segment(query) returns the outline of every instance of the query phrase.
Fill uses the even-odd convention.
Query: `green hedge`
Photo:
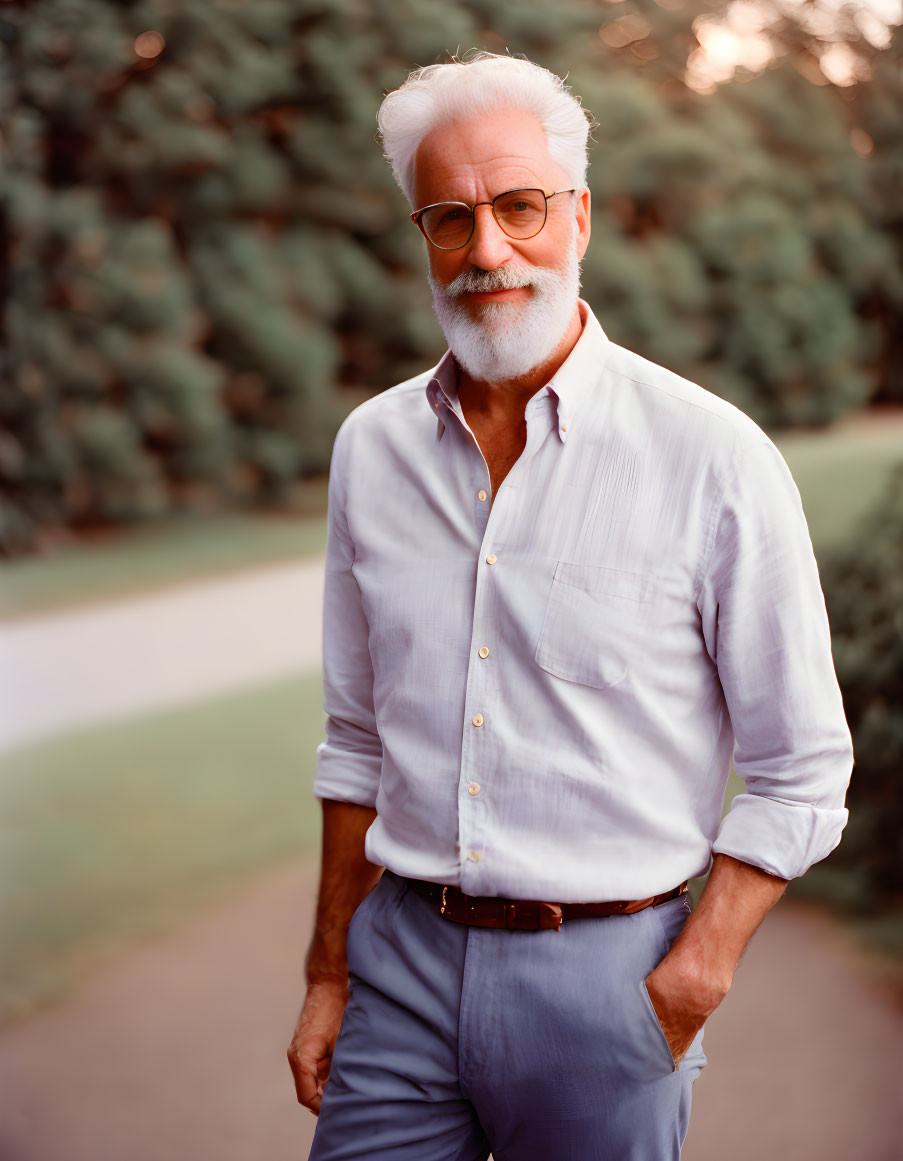
[[[895,915],[903,922],[903,465],[896,472],[885,497],[862,524],[847,547],[826,558],[821,570],[831,624],[835,663],[854,742],[855,764],[848,797],[850,820],[838,850],[811,872],[812,888],[864,915]]]

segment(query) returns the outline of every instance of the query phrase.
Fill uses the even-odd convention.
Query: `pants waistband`
[[[514,900],[496,897],[479,897],[467,895],[454,886],[410,878],[406,878],[407,885],[425,900],[438,906],[439,914],[448,921],[478,927],[513,930],[558,930],[565,919],[602,917],[616,915],[632,914],[651,906],[656,906],[686,893],[689,885],[685,882],[669,891],[645,899],[579,903],[560,903],[532,900]]]

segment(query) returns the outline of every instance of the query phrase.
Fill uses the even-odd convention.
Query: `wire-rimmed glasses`
[[[557,191],[547,194],[541,189],[515,189],[500,194],[490,201],[472,205],[462,202],[441,202],[421,208],[410,215],[412,220],[420,229],[427,241],[439,249],[450,250],[461,248],[469,242],[475,228],[475,208],[480,205],[489,205],[496,222],[506,235],[517,240],[525,240],[536,236],[543,228],[547,219],[549,200],[561,193],[573,193],[575,189]]]

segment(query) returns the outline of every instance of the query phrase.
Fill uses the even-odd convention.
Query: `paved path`
[[[0,626],[0,751],[78,726],[139,714],[221,694],[319,666],[323,562],[318,557],[229,577],[182,585],[178,589],[111,603],[102,607],[22,619]]]
[[[0,1035],[0,1158],[11,1161],[305,1161],[315,1120],[296,1104],[284,1052],[299,1002],[302,953],[313,914],[314,870],[306,863],[265,878],[240,897],[165,938],[125,954],[64,1003]],[[696,1086],[693,1122],[683,1161],[900,1161],[903,1136],[899,1082],[903,1064],[903,1017],[880,991],[873,965],[842,940],[820,913],[785,902],[769,917],[745,956],[731,994],[709,1023],[706,1045],[710,1063]]]

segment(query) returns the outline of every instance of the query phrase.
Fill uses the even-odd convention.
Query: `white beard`
[[[553,267],[515,266],[506,264],[491,271],[473,269],[465,271],[444,287],[429,273],[429,278],[436,314],[449,346],[458,362],[472,379],[490,384],[511,381],[525,375],[550,358],[565,334],[575,311],[580,289],[580,268],[577,254],[575,222],[567,253],[561,263]],[[457,298],[461,293],[516,288],[531,287],[534,291],[528,300],[514,303],[496,302],[467,307]]]

